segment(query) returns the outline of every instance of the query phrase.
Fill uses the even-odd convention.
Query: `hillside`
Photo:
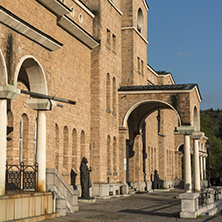
[[[222,176],[222,110],[218,110],[208,109],[210,110],[205,110],[200,112],[201,120],[201,131],[205,133],[205,135],[209,138],[208,140],[210,143],[210,155],[209,153],[210,159],[210,176],[213,177]]]

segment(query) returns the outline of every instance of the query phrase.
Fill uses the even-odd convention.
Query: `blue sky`
[[[203,110],[211,108],[216,109],[222,109],[222,29],[221,25],[222,21],[222,0],[147,0],[150,9],[148,12],[148,64],[157,71],[167,71],[171,72],[177,84],[188,83],[197,83],[198,85],[203,99],[201,103],[201,109]]]

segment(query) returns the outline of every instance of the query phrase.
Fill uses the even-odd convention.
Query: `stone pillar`
[[[206,180],[206,156],[204,156],[203,159],[203,180]]]
[[[194,132],[192,136],[191,137],[194,141],[194,147],[193,151],[194,149],[193,156],[193,163],[194,179],[194,192],[199,192],[201,191],[200,180],[200,172],[199,155],[199,141],[197,140],[202,139],[200,138],[204,136],[204,133],[202,132]]]
[[[6,157],[7,143],[6,139],[7,133],[7,112],[6,114],[7,106],[7,101],[5,100],[0,100],[0,195],[4,195],[5,193],[5,179],[6,173],[5,175],[6,167]]]
[[[122,183],[126,182],[126,171],[129,170],[128,161],[126,157],[126,146],[127,132],[127,128],[123,127],[119,127],[119,182]]]
[[[5,188],[6,170],[7,150],[7,138],[6,140],[7,134],[7,99],[13,99],[17,97],[20,93],[20,90],[10,85],[6,85],[4,86],[0,86],[0,195],[4,195],[5,193]]]
[[[190,147],[190,135],[184,135],[184,186],[185,192],[190,192],[192,191],[191,176],[191,164]]]
[[[37,125],[37,153],[38,173],[38,185],[37,190],[43,192],[47,191],[46,190],[46,120],[45,111],[50,111],[56,106],[56,102],[47,100],[48,99],[30,99],[25,102],[29,105],[29,107],[35,110],[37,110],[38,114]]]
[[[194,140],[194,156],[193,154],[194,162],[194,168],[193,166],[194,172],[194,192],[199,192],[201,191],[200,182],[200,176],[199,161],[199,142],[198,140]]]
[[[179,126],[181,127],[177,127],[177,131],[181,134],[184,135],[184,186],[185,192],[190,192],[192,191],[191,176],[191,165],[190,148],[190,136],[195,130],[195,128],[191,126]]]
[[[203,158],[204,157],[200,156],[200,180],[203,180]]]

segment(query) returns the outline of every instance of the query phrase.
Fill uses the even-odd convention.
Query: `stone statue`
[[[154,172],[154,176],[153,189],[163,189],[163,180],[160,179],[158,173],[158,172],[156,169]]]
[[[91,169],[88,168],[87,164],[88,162],[86,157],[83,157],[81,162],[80,171],[80,178],[81,184],[82,196],[80,196],[84,199],[90,199],[89,190],[89,189],[91,186],[90,175]]]

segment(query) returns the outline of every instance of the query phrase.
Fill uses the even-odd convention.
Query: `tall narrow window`
[[[77,155],[78,157],[77,150],[77,134],[76,129],[73,129],[72,136],[72,166],[77,172],[78,164],[80,163],[77,163]]]
[[[112,157],[111,154],[112,156],[111,145],[111,140],[109,135],[107,138],[107,175],[111,175],[111,161]]]
[[[26,114],[23,114],[20,121],[20,147],[19,158],[20,162],[24,162],[24,164],[28,164],[28,154],[29,148],[28,150],[29,136],[29,123],[28,118]]]
[[[144,67],[143,60],[141,60],[141,73],[144,74]]]
[[[59,169],[59,128],[57,124],[55,124],[55,166],[58,171]]]
[[[109,29],[107,29],[107,45],[109,45],[110,47],[111,43],[111,33]]]
[[[138,9],[137,18],[137,28],[138,32],[141,32],[139,33],[144,34],[144,18],[143,13],[141,8]]]
[[[116,80],[114,76],[113,78],[113,100],[112,98],[113,106],[113,111],[116,112]]]
[[[118,156],[117,151],[117,144],[116,137],[114,137],[113,140],[113,170],[116,174],[117,170],[117,160],[118,162],[117,154]]]
[[[140,72],[140,57],[137,57],[137,64],[138,68],[137,66],[138,72]]]
[[[82,129],[81,136],[81,145],[80,143],[81,147],[80,145],[81,149],[81,159],[86,155],[85,150],[85,133]]]
[[[68,134],[68,130],[67,126],[65,126],[63,132],[63,168],[68,169],[68,151],[69,141]]]
[[[107,76],[106,85],[106,101],[107,111],[110,111],[110,76],[108,72]]]
[[[116,37],[113,33],[112,37],[113,45],[113,50],[116,51]]]

